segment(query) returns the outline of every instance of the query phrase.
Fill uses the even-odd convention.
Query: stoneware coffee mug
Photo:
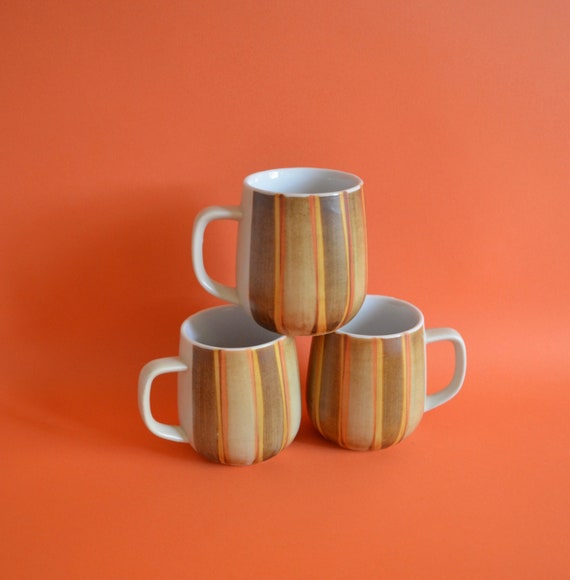
[[[346,325],[332,334],[314,337],[312,341],[309,362],[307,393],[308,410],[314,427],[326,438],[345,448],[356,450],[377,450],[398,443],[416,429],[424,413],[450,400],[461,389],[466,369],[466,353],[464,341],[457,331],[449,328],[425,329],[423,316],[419,309],[409,303],[393,298],[381,296],[367,296],[359,313]],[[455,368],[452,380],[445,388],[433,394],[426,395],[426,344],[445,340],[452,341],[455,354]]]
[[[243,183],[241,206],[232,207],[209,207],[201,211],[195,220],[192,238],[192,254],[194,271],[200,284],[214,296],[243,306],[259,324],[278,333],[290,335],[316,335],[332,331],[350,320],[360,308],[366,292],[367,260],[366,235],[362,179],[354,175],[334,170],[310,168],[286,168],[260,172],[248,176]],[[239,221],[237,246],[236,287],[229,287],[211,279],[204,268],[203,247],[204,231],[209,222],[221,219],[230,219]]]
[[[203,310],[185,320],[181,327],[179,356],[153,360],[144,366],[139,376],[138,395],[140,413],[148,429],[157,436],[169,440],[188,443],[199,453],[211,461],[233,465],[247,465],[263,461],[277,454],[292,442],[299,428],[301,416],[301,400],[298,362],[294,339],[277,334],[261,327],[239,306],[230,305]],[[151,411],[150,398],[152,382],[159,375],[170,372],[178,373],[178,409],[180,425],[168,425],[155,420]]]

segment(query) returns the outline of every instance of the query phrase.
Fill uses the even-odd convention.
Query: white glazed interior
[[[327,195],[336,194],[340,192],[357,190],[362,184],[362,180],[356,175],[335,170],[315,168],[284,168],[264,171],[252,174],[245,179],[244,184],[253,190],[273,194],[278,193],[292,195]]]
[[[361,308],[355,317],[336,332],[363,337],[379,337],[383,338],[402,335],[402,334],[415,331],[423,325],[423,316],[420,310],[410,303],[394,298],[383,296],[367,295]]]
[[[181,332],[183,338],[190,342],[209,349],[239,349],[254,348],[268,345],[284,337],[279,334],[270,331],[258,325],[241,306],[229,305],[207,309],[197,313],[186,320],[182,325]]]

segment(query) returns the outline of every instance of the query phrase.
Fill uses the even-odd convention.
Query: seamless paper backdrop
[[[218,578],[562,578],[570,574],[568,485],[569,297],[570,5],[565,1],[427,2],[326,1],[4,2],[0,8],[0,177],[0,332],[3,372],[0,387],[1,494],[4,506],[0,523],[0,570],[6,578],[103,578],[187,576]],[[408,299],[425,312],[427,327],[452,326],[464,336],[468,351],[467,380],[461,393],[447,405],[426,415],[414,436],[395,447],[375,453],[350,453],[320,440],[305,415],[297,441],[275,459],[252,468],[230,469],[206,463],[187,446],[158,440],[145,430],[136,406],[136,375],[147,360],[177,353],[179,325],[189,314],[219,303],[200,288],[190,266],[190,234],[195,215],[205,205],[238,205],[243,177],[256,170],[289,166],[329,167],[357,173],[365,182],[369,253],[369,292]],[[212,224],[205,241],[207,267],[214,277],[231,284],[235,275],[235,223]],[[438,345],[428,348],[428,382],[434,390],[451,378],[451,346]],[[152,402],[159,419],[176,423],[175,378],[166,376],[157,383]],[[303,384],[309,339],[298,339]]]

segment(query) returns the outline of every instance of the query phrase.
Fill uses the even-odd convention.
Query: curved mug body
[[[248,176],[243,183],[242,197],[240,207],[212,207],[202,210],[195,221],[192,239],[193,264],[197,279],[208,292],[224,300],[242,305],[259,324],[275,332],[288,335],[316,335],[331,332],[346,323],[358,312],[366,294],[367,252],[363,182],[359,177],[341,171],[312,168],[286,168],[260,172]],[[239,222],[237,248],[236,274],[237,280],[234,288],[223,285],[209,277],[204,267],[203,240],[206,225],[217,219],[234,219]]]
[[[301,417],[301,399],[298,362],[294,339],[274,333],[257,325],[239,306],[229,305],[204,310],[188,318],[181,326],[179,356],[153,360],[142,368],[139,378],[139,406],[141,415],[148,429],[158,437],[188,443],[201,455],[214,462],[232,465],[248,465],[266,460],[276,455],[292,442],[299,429]],[[168,372],[178,372],[178,401],[179,425],[167,425],[154,420],[150,406],[150,393],[153,380],[158,376]]]
[[[321,435],[343,447],[355,450],[375,450],[388,447],[406,438],[417,428],[424,413],[448,401],[460,390],[465,376],[466,354],[464,342],[457,331],[447,328],[425,329],[423,313],[409,302],[383,296],[367,296],[360,311],[347,325],[329,335],[313,337],[310,351],[307,387],[307,404],[312,423]],[[455,350],[455,370],[449,386],[433,394],[426,395],[426,344],[442,340],[451,340]]]

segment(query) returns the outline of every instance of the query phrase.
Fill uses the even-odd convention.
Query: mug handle
[[[241,208],[237,206],[212,206],[202,210],[195,218],[192,235],[192,256],[193,266],[196,277],[203,288],[214,296],[231,303],[239,304],[237,289],[218,282],[212,279],[207,273],[205,269],[203,255],[203,245],[205,229],[209,223],[216,220],[229,219],[239,221],[243,215]]]
[[[453,377],[449,385],[435,393],[427,395],[426,398],[424,410],[429,411],[439,406],[448,401],[458,393],[462,386],[465,377],[466,369],[466,348],[463,339],[459,333],[453,329],[449,328],[435,328],[426,330],[426,344],[445,340],[449,340],[453,343],[455,354],[455,368]]]
[[[156,359],[146,364],[142,369],[139,375],[138,388],[138,400],[140,413],[146,426],[154,435],[168,440],[180,442],[188,442],[187,436],[180,426],[169,425],[156,421],[152,414],[150,406],[150,395],[152,382],[157,376],[171,372],[181,372],[189,370],[187,366],[179,357],[166,357],[164,358]]]

